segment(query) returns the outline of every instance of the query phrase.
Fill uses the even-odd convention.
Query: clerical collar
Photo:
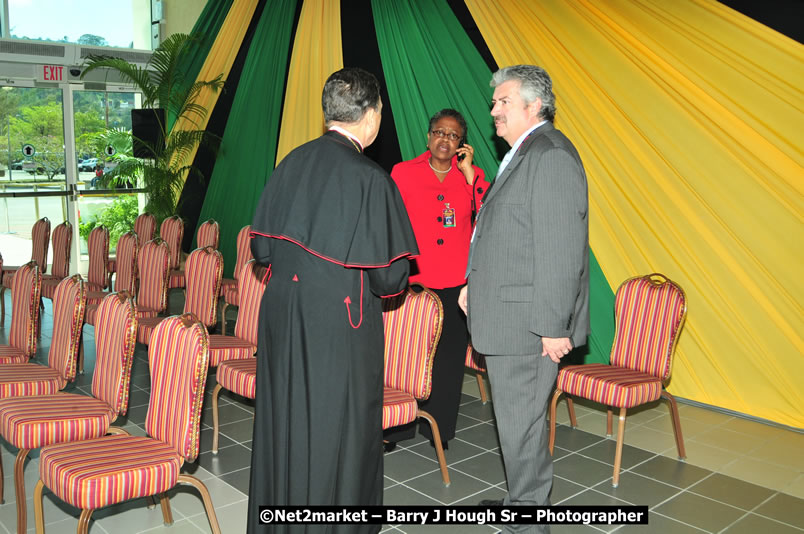
[[[342,128],[338,126],[334,125],[329,128],[330,131],[335,131],[346,137],[356,143],[355,147],[359,152],[363,153],[363,146],[359,139],[353,134]]]

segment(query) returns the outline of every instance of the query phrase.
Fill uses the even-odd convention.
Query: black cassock
[[[362,154],[352,140],[332,130],[293,151],[277,167],[264,191],[253,222],[251,249],[257,261],[272,268],[260,310],[256,399],[249,504],[248,532],[306,532],[327,533],[378,532],[381,526],[333,525],[258,525],[259,505],[382,505],[383,475],[381,423],[384,337],[380,297],[397,294],[406,289],[409,269],[408,257],[419,253],[402,199],[388,174]]]

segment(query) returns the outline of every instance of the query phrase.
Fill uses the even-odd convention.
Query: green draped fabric
[[[213,218],[220,223],[220,249],[224,256],[225,276],[232,277],[236,254],[236,237],[241,227],[251,223],[262,191],[274,168],[288,56],[296,2],[288,0],[270,0],[265,8],[256,29],[243,69],[204,202],[199,220]]]
[[[467,142],[475,148],[474,163],[485,170],[488,180],[494,176],[499,165],[498,154],[503,154],[508,147],[496,137],[489,110],[492,91],[489,84],[492,74],[446,2],[415,0],[408,2],[390,2],[383,0],[371,0],[379,48],[403,159],[411,159],[425,150],[427,125],[430,116],[442,108],[451,107],[461,112],[466,119],[468,127]],[[584,361],[608,363],[614,329],[613,309],[614,295],[594,256],[590,254],[590,307],[592,331]]]
[[[191,34],[199,39],[197,45],[190,48],[181,64],[183,71],[183,85],[188,88],[196,79],[227,15],[234,0],[213,0],[207,2],[192,30]],[[168,118],[168,132],[172,127],[176,118],[172,113]]]

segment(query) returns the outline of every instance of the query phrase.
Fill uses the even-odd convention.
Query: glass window
[[[5,0],[8,6],[8,26],[10,37],[48,41],[75,43],[92,46],[106,46],[124,48],[151,49],[151,0],[71,0]]]

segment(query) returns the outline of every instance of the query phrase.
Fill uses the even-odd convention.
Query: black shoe
[[[391,441],[387,441],[389,442],[384,442],[383,447],[385,453],[389,453],[396,449],[397,443],[398,442]]]
[[[504,500],[505,499],[485,499],[478,502],[478,506],[484,507],[499,506],[503,506]]]

